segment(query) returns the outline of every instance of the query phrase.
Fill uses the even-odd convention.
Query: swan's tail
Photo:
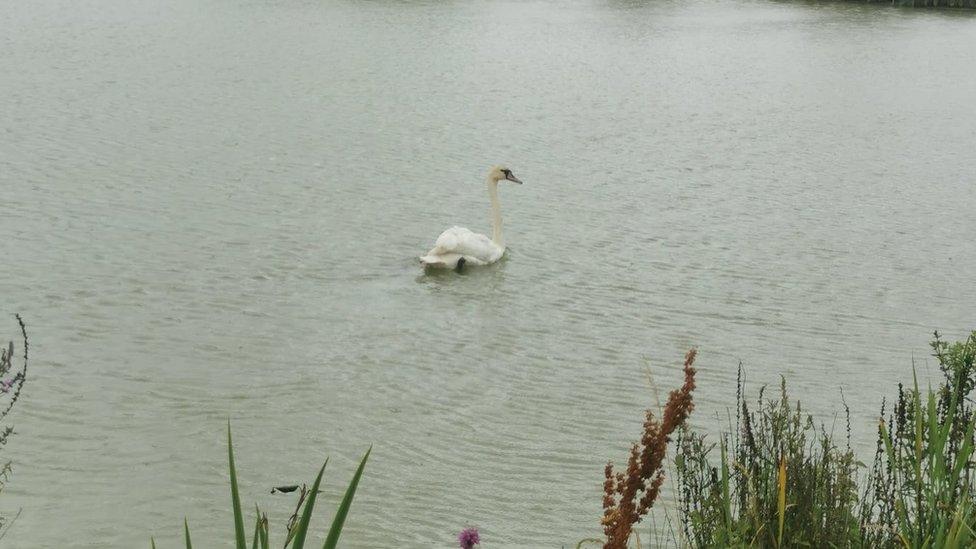
[[[454,269],[461,255],[457,254],[452,254],[438,255],[431,253],[428,254],[419,258],[419,259],[424,268],[443,269]]]
[[[455,253],[437,254],[432,251],[418,259],[425,268],[438,269],[457,269],[460,262],[464,266],[477,266],[484,265],[487,263],[474,257]]]

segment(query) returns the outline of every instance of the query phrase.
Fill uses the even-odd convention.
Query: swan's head
[[[523,182],[514,175],[511,170],[503,166],[495,166],[489,174],[489,181],[496,183],[499,181],[504,180],[510,181],[519,184]]]

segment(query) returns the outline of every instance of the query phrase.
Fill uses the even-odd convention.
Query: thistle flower
[[[480,538],[478,530],[475,528],[468,528],[461,531],[458,537],[459,546],[463,549],[471,549],[476,545],[480,543]]]

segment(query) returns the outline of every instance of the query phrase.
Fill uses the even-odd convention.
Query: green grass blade
[[[335,549],[345,520],[351,506],[356,490],[372,448],[371,446],[364,455],[358,468],[337,510],[326,540],[322,549]]]
[[[898,520],[898,536],[906,548],[911,546],[909,540],[911,533],[908,524],[908,520],[904,498],[904,494],[899,493],[898,499],[895,500],[895,506],[896,516]],[[883,419],[879,423],[879,429],[889,461],[896,462],[896,453],[894,448],[892,439],[885,425]],[[895,474],[897,483],[897,471]]]
[[[783,547],[783,539],[786,504],[786,486],[787,476],[785,456],[781,456],[778,471],[777,485],[778,487],[778,501],[777,505],[778,511],[778,529],[777,546]]]
[[[731,507],[732,505],[729,486],[730,474],[728,463],[726,443],[724,437],[720,446],[721,468],[721,486],[722,508],[723,517],[727,533],[732,531],[732,514]]]
[[[255,506],[256,516],[255,527],[252,542],[252,549],[258,549],[259,534],[261,527],[261,517],[259,509],[256,504]]]
[[[295,528],[295,534],[292,547],[294,549],[303,549],[311,517],[312,512],[324,471],[328,462],[327,458],[319,472],[306,501],[302,516]]]
[[[234,515],[236,544],[237,549],[246,549],[246,540],[244,531],[243,520],[240,501],[238,487],[234,458],[230,422],[228,421],[227,433],[228,441],[228,449],[231,489],[232,503]]]
[[[951,475],[948,481],[948,486],[957,486],[961,481],[961,476],[964,466],[968,465],[972,454],[974,450],[973,443],[973,436],[976,429],[976,416],[974,416],[967,426],[963,440],[963,446],[957,451],[956,460]],[[964,498],[963,503],[967,502]]]
[[[185,541],[186,549],[192,549],[192,544],[190,534],[188,527],[187,519],[185,517],[184,521],[185,533]]]
[[[262,521],[262,527],[260,531],[261,549],[269,549],[269,539],[268,526],[267,522],[266,515]]]
[[[154,542],[154,538],[151,537],[151,547],[152,549],[156,549],[155,543]]]

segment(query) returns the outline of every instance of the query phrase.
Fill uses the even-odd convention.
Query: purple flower
[[[15,378],[10,378],[12,379],[4,380],[0,381],[0,392],[5,393],[9,392],[15,382]]]
[[[459,546],[463,549],[471,549],[476,545],[480,543],[480,538],[478,530],[475,528],[468,528],[461,531],[458,537]]]

